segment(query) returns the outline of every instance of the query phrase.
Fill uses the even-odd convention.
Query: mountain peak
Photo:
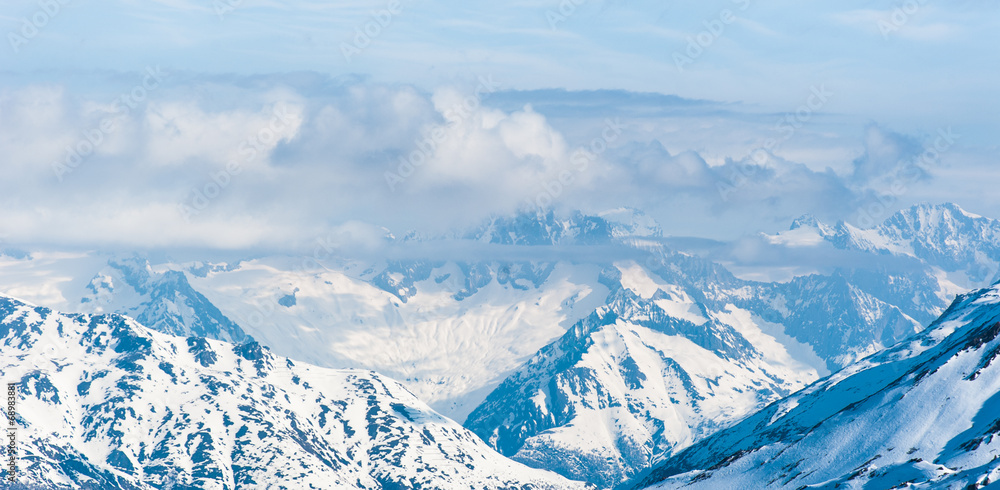
[[[912,220],[918,220],[926,224],[931,224],[949,221],[963,221],[983,219],[983,217],[966,211],[958,205],[950,202],[938,204],[920,203],[900,211],[886,221],[891,221],[897,217]]]
[[[464,238],[501,245],[582,245],[603,244],[611,242],[616,236],[614,226],[601,217],[586,215],[577,210],[566,217],[559,217],[551,210],[529,210],[510,216],[495,216],[482,226],[470,233],[466,234]]]
[[[663,233],[662,229],[658,223],[653,219],[640,210],[629,207],[621,207],[614,209],[608,210],[598,213],[598,216],[608,222],[612,227],[612,234],[616,237],[620,238],[627,237],[661,237]]]
[[[0,295],[0,372],[17,387],[19,479],[27,488],[234,488],[246,486],[277,488],[583,488],[581,484],[504,459],[468,431],[430,409],[399,383],[372,372],[320,368],[277,357],[253,341],[237,345],[198,337],[183,338],[155,332],[122,315],[65,315]]]
[[[809,214],[805,214],[794,220],[789,228],[790,231],[805,227],[814,228],[819,228],[820,223],[813,215]]]

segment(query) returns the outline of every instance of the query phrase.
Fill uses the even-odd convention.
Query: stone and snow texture
[[[465,428],[433,411],[397,382],[372,372],[320,368],[273,355],[254,341],[236,344],[196,337],[185,338],[155,332],[121,315],[66,315],[0,295],[0,372],[4,381],[17,383],[18,484],[44,489],[109,488],[233,488],[496,489],[577,489],[586,487],[546,471],[529,468],[502,457]]]
[[[675,455],[635,482],[631,488],[673,489],[766,488],[808,489],[859,488],[871,489],[906,488],[962,489],[995,488],[1000,480],[1000,284],[958,297],[948,310],[925,331],[834,374]]]
[[[0,292],[64,311],[88,314],[123,313],[160,332],[241,343],[256,340],[276,354],[323,367],[375,371],[398,381],[439,413],[461,422],[510,458],[608,486],[618,483],[788,393],[916,333],[940,315],[954,297],[996,277],[1000,256],[1000,221],[972,215],[951,204],[907,208],[870,231],[801,217],[785,232],[761,238],[790,247],[819,244],[868,264],[893,263],[893,268],[847,267],[776,282],[742,280],[715,262],[669,250],[656,223],[635,210],[619,209],[592,216],[542,213],[492,218],[477,228],[436,239],[409,235],[390,243],[432,250],[460,242],[458,249],[483,251],[460,258],[369,260],[341,258],[324,238],[316,256],[267,256],[227,262],[185,262],[91,253],[0,251]],[[500,419],[488,415],[498,409],[511,416]],[[672,401],[663,405],[658,397],[671,393]],[[717,374],[713,365],[728,367]]]

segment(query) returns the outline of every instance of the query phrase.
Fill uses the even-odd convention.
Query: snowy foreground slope
[[[205,488],[310,488],[541,489],[584,488],[549,472],[524,467],[493,452],[473,434],[431,410],[398,383],[371,372],[317,368],[272,355],[256,343],[233,344],[196,337],[182,338],[154,332],[120,315],[65,315],[0,295],[0,378],[18,386],[17,407],[19,482],[32,488],[169,488],[173,486]]]
[[[684,450],[632,484],[634,488],[763,488],[843,488],[888,489],[903,485],[912,488],[979,488],[1000,481],[1000,284],[958,297],[949,309],[925,331],[890,348],[853,365]]]

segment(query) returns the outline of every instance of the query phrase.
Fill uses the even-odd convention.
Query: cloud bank
[[[26,82],[9,84],[0,91],[0,168],[8,178],[0,180],[0,234],[10,243],[83,247],[253,249],[296,250],[348,222],[389,229],[400,236],[410,230],[431,234],[476,224],[488,216],[542,208],[596,212],[625,205],[640,208],[659,221],[667,233],[729,240],[750,233],[784,228],[793,218],[809,212],[826,221],[858,220],[926,199],[938,176],[964,154],[956,135],[943,147],[941,132],[934,128],[921,135],[902,135],[875,123],[850,120],[817,108],[806,116],[793,106],[788,113],[762,113],[750,106],[619,91],[579,92],[559,91],[521,92],[505,89],[502,81],[485,76],[427,91],[408,85],[378,83],[358,77],[333,78],[315,73],[247,76],[168,73],[154,66],[140,72],[91,74],[72,84]],[[984,195],[978,203],[959,202],[983,213],[998,206]],[[872,214],[873,203],[886,209]]]

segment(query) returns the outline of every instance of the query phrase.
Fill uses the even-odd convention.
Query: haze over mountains
[[[462,423],[498,453],[522,463],[607,488],[626,482],[699,440],[841,368],[919,332],[945,309],[955,294],[990,283],[998,273],[1000,222],[947,205],[920,205],[897,213],[873,230],[861,230],[844,223],[828,225],[806,216],[793,222],[789,230],[759,238],[785,250],[816,250],[849,258],[824,273],[796,277],[784,283],[743,280],[711,260],[669,248],[659,227],[637,210],[616,210],[596,216],[542,212],[493,218],[479,227],[441,237],[385,236],[386,250],[397,250],[395,258],[383,259],[340,256],[332,249],[311,257],[259,256],[231,262],[150,260],[141,256],[9,250],[0,260],[0,292],[70,312],[127,314],[155,330],[174,335],[244,343],[256,340],[278,355],[328,368],[372,370],[395,379],[440,413]]]

